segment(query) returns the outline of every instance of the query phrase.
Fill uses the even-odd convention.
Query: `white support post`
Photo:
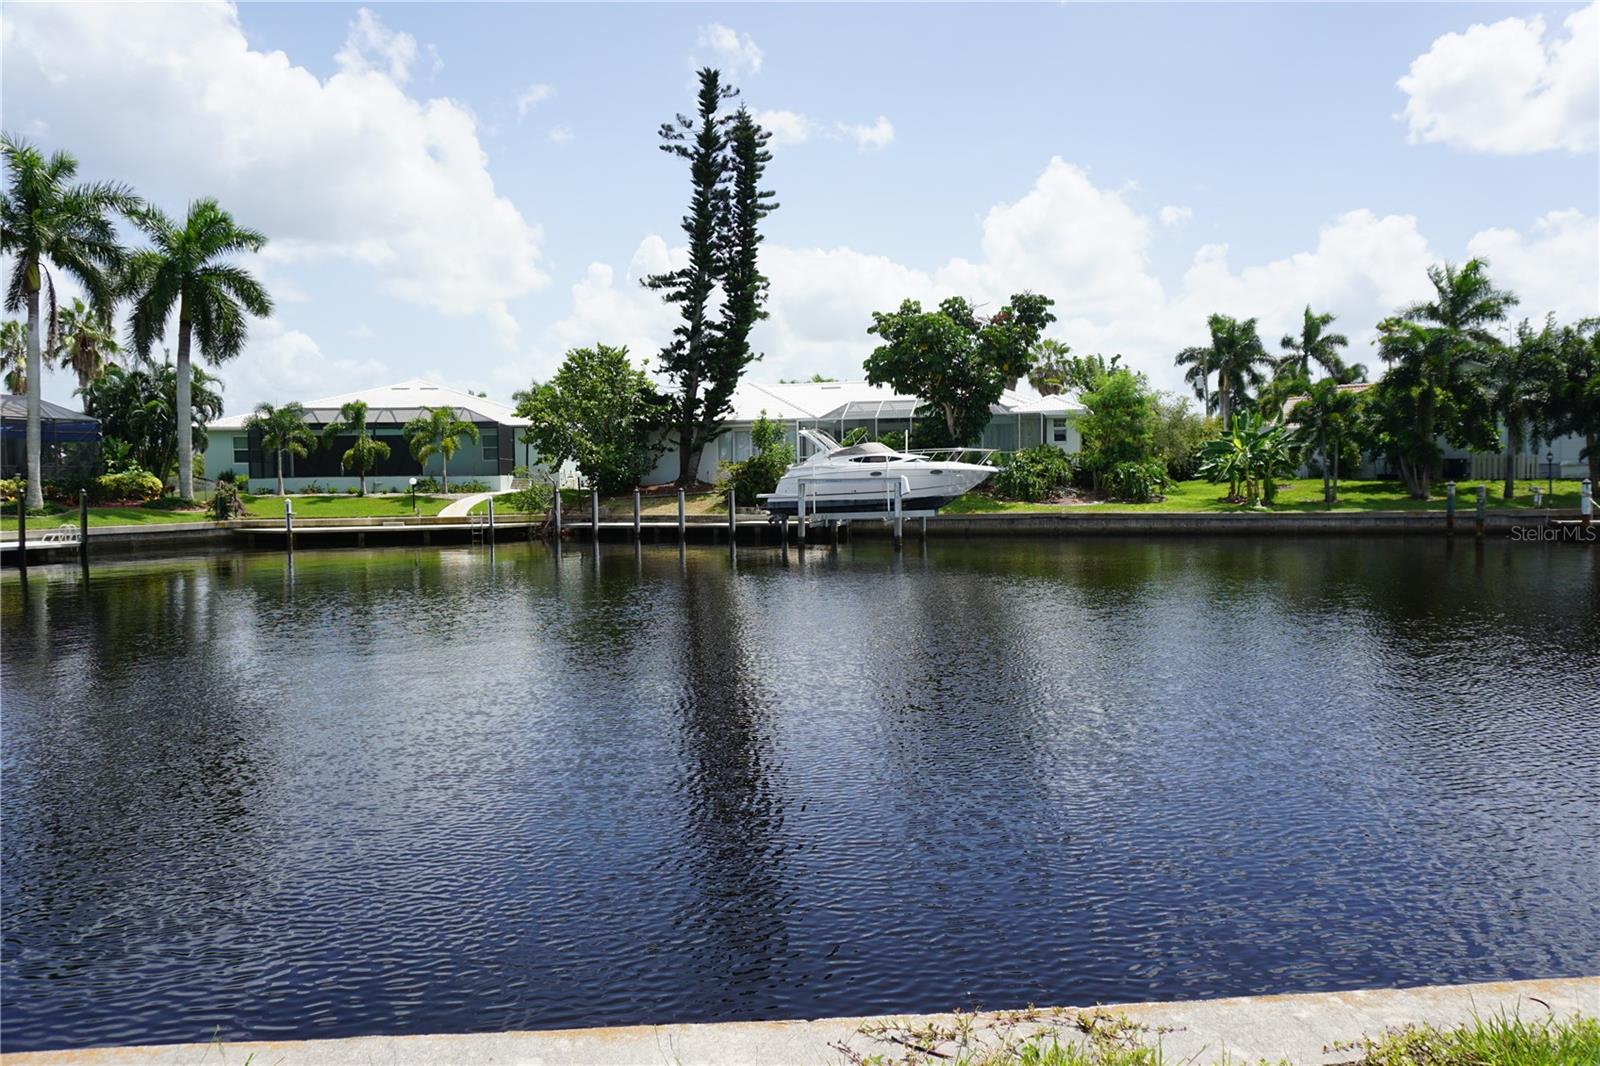
[[[1580,485],[1580,511],[1581,521],[1586,527],[1590,522],[1592,517],[1594,501],[1593,496],[1593,485],[1590,479],[1584,478]]]
[[[284,504],[284,508],[287,552],[292,555],[293,549],[293,520],[292,501],[285,497]]]
[[[902,545],[903,519],[903,498],[907,483],[907,479],[903,475],[895,480],[893,505],[894,511],[894,525],[893,536],[895,548],[899,549]]]
[[[684,488],[678,487],[677,494],[678,532],[680,545],[686,543],[686,498]]]
[[[636,543],[640,542],[641,538],[641,495],[640,490],[636,488],[633,493],[633,538]]]
[[[592,542],[598,543],[600,536],[600,510],[599,495],[597,486],[591,486],[591,522]]]
[[[797,545],[800,549],[804,549],[806,541],[807,520],[806,513],[806,498],[807,482],[802,479],[797,482]]]
[[[488,541],[491,546],[495,543],[495,518],[494,499],[491,495],[487,501],[487,531]]]
[[[560,480],[558,474],[553,491],[553,513],[555,537],[558,545],[561,539],[562,529],[562,501]]]

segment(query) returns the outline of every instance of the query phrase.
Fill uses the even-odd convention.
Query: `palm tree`
[[[1288,374],[1309,381],[1313,362],[1329,375],[1342,381],[1351,370],[1342,360],[1338,350],[1348,346],[1348,338],[1342,334],[1326,332],[1327,328],[1336,318],[1331,314],[1314,314],[1308,304],[1304,310],[1300,335],[1285,334],[1279,342],[1286,354],[1278,363],[1277,374]]]
[[[276,461],[277,494],[283,496],[285,492],[283,457],[285,453],[304,459],[317,442],[316,435],[305,422],[305,408],[298,402],[291,402],[279,407],[263,401],[244,421],[245,429],[258,431],[262,450],[274,454]]]
[[[341,457],[341,468],[355,471],[359,479],[358,496],[365,496],[365,478],[375,467],[378,461],[389,458],[391,451],[390,446],[370,436],[367,424],[368,404],[358,400],[343,404],[336,419],[324,427],[322,438],[324,445],[330,444],[336,436],[354,434],[354,444]]]
[[[1456,345],[1474,345],[1487,348],[1500,342],[1489,327],[1504,320],[1509,310],[1519,302],[1515,294],[1494,287],[1487,274],[1488,261],[1474,258],[1458,269],[1449,263],[1428,267],[1428,277],[1435,289],[1434,299],[1417,303],[1403,311],[1401,317],[1408,321],[1447,331]]]
[[[1209,347],[1193,346],[1181,350],[1175,358],[1174,363],[1180,367],[1188,367],[1185,376],[1186,383],[1190,385],[1196,398],[1202,401],[1203,412],[1208,415],[1214,412],[1216,404],[1210,389],[1210,378],[1216,369],[1213,350]]]
[[[174,309],[177,313],[178,494],[187,501],[193,498],[190,376],[191,340],[198,342],[200,355],[214,364],[240,355],[247,338],[246,312],[261,318],[272,313],[272,301],[254,275],[224,258],[238,253],[259,251],[266,242],[264,234],[238,225],[212,198],[192,202],[182,227],[153,207],[140,212],[135,219],[155,245],[129,257],[125,287],[134,301],[130,324],[131,341],[137,354],[146,355],[165,331]]]
[[[461,437],[466,436],[476,443],[479,439],[479,431],[473,423],[459,418],[457,411],[451,407],[430,408],[424,407],[419,415],[408,422],[403,431],[409,443],[411,455],[422,465],[436,453],[441,457],[442,491],[448,492],[448,461],[459,446]]]
[[[1063,390],[1063,382],[1068,371],[1071,348],[1065,342],[1052,338],[1046,338],[1039,341],[1033,352],[1034,359],[1033,364],[1027,374],[1028,382],[1043,396],[1059,395]]]
[[[27,400],[26,455],[26,507],[43,507],[41,468],[42,429],[40,415],[43,338],[40,302],[41,292],[48,297],[52,334],[55,320],[56,287],[50,275],[51,266],[72,277],[88,293],[92,306],[108,317],[114,301],[113,276],[124,260],[111,215],[136,211],[140,202],[126,186],[112,183],[71,183],[77,172],[77,160],[62,151],[45,157],[36,147],[7,135],[0,135],[7,172],[7,185],[0,197],[0,254],[15,262],[6,288],[5,309],[13,313],[26,308],[27,320],[25,381]]]
[[[1585,442],[1579,456],[1587,461],[1591,488],[1600,492],[1600,318],[1588,318],[1561,329],[1550,371],[1548,391],[1554,423],[1551,432],[1576,434]]]
[[[1218,380],[1215,404],[1225,432],[1231,428],[1234,411],[1249,401],[1251,388],[1260,388],[1266,380],[1260,368],[1271,363],[1258,334],[1256,318],[1237,320],[1221,314],[1213,314],[1207,319],[1212,341],[1210,347],[1185,348],[1175,359],[1177,364],[1191,367],[1185,378],[1196,389],[1196,395],[1205,401],[1208,413],[1214,404],[1208,393],[1209,374],[1216,373]]]
[[[1324,496],[1324,503],[1330,506],[1337,501],[1338,463],[1341,454],[1356,442],[1360,424],[1360,393],[1340,388],[1340,382],[1334,377],[1326,377],[1309,386],[1306,395],[1295,404],[1288,416],[1288,422],[1302,426],[1315,442],[1321,459]]]
[[[72,306],[61,311],[58,320],[58,339],[52,354],[58,367],[72,370],[77,377],[80,391],[104,370],[110,357],[119,351],[110,321],[85,304],[81,299],[74,298]]]
[[[1502,494],[1504,499],[1512,499],[1515,491],[1515,457],[1524,448],[1530,428],[1536,436],[1549,436],[1547,386],[1556,363],[1560,337],[1552,314],[1541,331],[1535,331],[1527,320],[1519,324],[1515,343],[1509,344],[1497,343],[1487,349],[1482,360],[1483,377],[1495,414],[1505,429],[1505,459]]]
[[[27,332],[24,324],[14,320],[6,320],[0,327],[0,365],[3,369],[5,392],[11,395],[23,395],[27,386]]]

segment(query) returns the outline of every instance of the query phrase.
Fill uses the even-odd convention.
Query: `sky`
[[[271,239],[248,263],[276,297],[273,316],[252,323],[247,351],[219,368],[228,412],[421,377],[500,398],[552,373],[571,346],[623,343],[645,368],[669,337],[674,315],[638,279],[681,259],[687,166],[657,150],[656,127],[693,104],[694,69],[717,65],[774,136],[767,180],[781,206],[768,220],[761,264],[772,285],[750,378],[860,377],[872,311],[959,294],[992,309],[1019,290],[1052,296],[1059,320],[1047,331],[1079,352],[1119,353],[1163,388],[1179,388],[1173,353],[1205,339],[1208,313],[1257,318],[1271,350],[1307,306],[1337,314],[1354,358],[1374,366],[1377,319],[1428,292],[1427,265],[1481,255],[1531,318],[1600,315],[1600,11],[1595,4],[1051,4],[1007,5],[60,4],[8,2],[0,13],[0,126],[47,149],[73,152],[85,179],[119,179],[171,214],[207,195]],[[50,373],[45,398],[71,404],[72,380]]]

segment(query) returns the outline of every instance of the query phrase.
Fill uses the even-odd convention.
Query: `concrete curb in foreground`
[[[806,1066],[843,1062],[831,1045],[842,1042],[863,1053],[892,1050],[859,1035],[861,1024],[887,1018],[665,1025],[485,1034],[367,1037],[327,1040],[255,1042],[104,1048],[0,1056],[4,1066],[197,1066],[202,1063],[245,1063],[260,1066],[431,1066],[438,1064],[502,1066]],[[1600,1016],[1600,976],[1462,985],[1126,1005],[1105,1008],[1151,1028],[1170,1029],[1160,1039],[1170,1061],[1203,1065],[1224,1059],[1319,1064],[1350,1060],[1350,1053],[1328,1053],[1328,1045],[1408,1024],[1452,1025],[1468,1020],[1473,1013],[1520,1012],[1525,1019],[1578,1014]],[[949,1016],[896,1016],[898,1021],[936,1021]]]

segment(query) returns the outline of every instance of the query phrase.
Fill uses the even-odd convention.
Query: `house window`
[[[249,436],[233,436],[233,463],[239,465],[249,465],[250,459]]]
[[[486,462],[497,462],[499,437],[497,427],[492,427],[481,432],[482,454]]]
[[[1069,444],[1068,420],[1064,419],[1051,419],[1051,441],[1056,444]]]

